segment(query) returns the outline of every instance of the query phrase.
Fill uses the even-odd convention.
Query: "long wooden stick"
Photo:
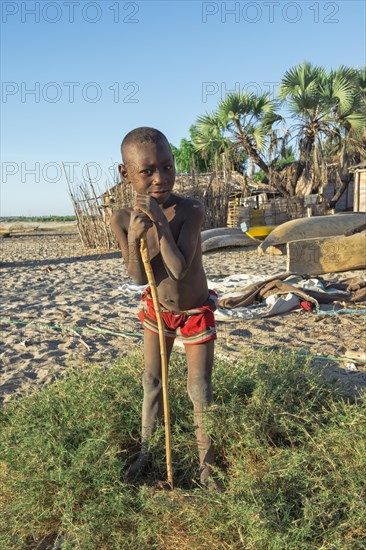
[[[171,454],[171,444],[170,421],[169,405],[167,379],[168,381],[168,365],[165,341],[164,328],[163,322],[154,275],[152,270],[147,242],[144,235],[141,240],[140,249],[141,255],[146,273],[151,292],[152,297],[159,330],[159,338],[161,362],[162,376],[163,407],[164,411],[165,434],[166,450],[167,478],[172,489],[173,487],[172,465]]]

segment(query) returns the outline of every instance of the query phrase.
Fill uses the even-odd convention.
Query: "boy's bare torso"
[[[160,252],[158,228],[154,225],[148,229],[146,234],[152,268],[154,273],[160,303],[169,310],[178,312],[202,306],[207,300],[209,295],[206,277],[202,264],[201,240],[200,235],[200,220],[196,221],[197,213],[200,203],[193,199],[184,198],[172,193],[166,204],[160,205],[169,225],[170,231],[179,249],[180,239],[183,232],[189,234],[191,229],[191,249],[188,259],[187,269],[181,278],[176,279],[169,275],[167,268]],[[126,251],[128,239],[128,231],[132,209],[123,209],[122,227],[126,237]],[[125,261],[132,262],[133,258],[126,257],[126,252],[122,250]]]

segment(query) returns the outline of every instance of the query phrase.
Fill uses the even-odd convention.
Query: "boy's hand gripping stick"
[[[167,474],[168,482],[173,489],[172,465],[171,456],[171,444],[170,421],[168,391],[167,383],[168,377],[168,366],[164,332],[164,327],[163,322],[154,275],[152,270],[146,237],[145,235],[141,238],[140,249],[141,255],[151,291],[154,307],[158,325],[161,362],[162,378],[163,405],[164,413],[165,432],[166,452]]]

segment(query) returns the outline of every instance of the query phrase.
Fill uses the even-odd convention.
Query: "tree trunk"
[[[332,210],[334,208],[336,204],[348,187],[349,184],[351,180],[351,176],[352,175],[348,174],[341,178],[341,185],[329,202],[329,206]]]
[[[299,145],[299,159],[296,166],[296,169],[293,176],[291,194],[293,197],[296,193],[296,188],[297,184],[305,169],[308,162],[310,153],[315,140],[315,136],[309,135],[300,140]]]
[[[269,174],[269,168],[268,166],[261,157],[252,145],[250,148],[248,152],[248,154],[250,157],[259,168],[267,175]]]
[[[256,149],[246,135],[241,132],[239,132],[238,136],[243,147],[246,153],[253,162],[267,175],[269,174],[269,167],[262,158]]]

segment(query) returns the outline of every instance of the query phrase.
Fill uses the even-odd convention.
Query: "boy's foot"
[[[140,452],[138,458],[131,464],[126,473],[126,478],[128,481],[132,481],[137,478],[143,475],[147,471],[149,464],[150,458],[150,454],[146,452]]]

